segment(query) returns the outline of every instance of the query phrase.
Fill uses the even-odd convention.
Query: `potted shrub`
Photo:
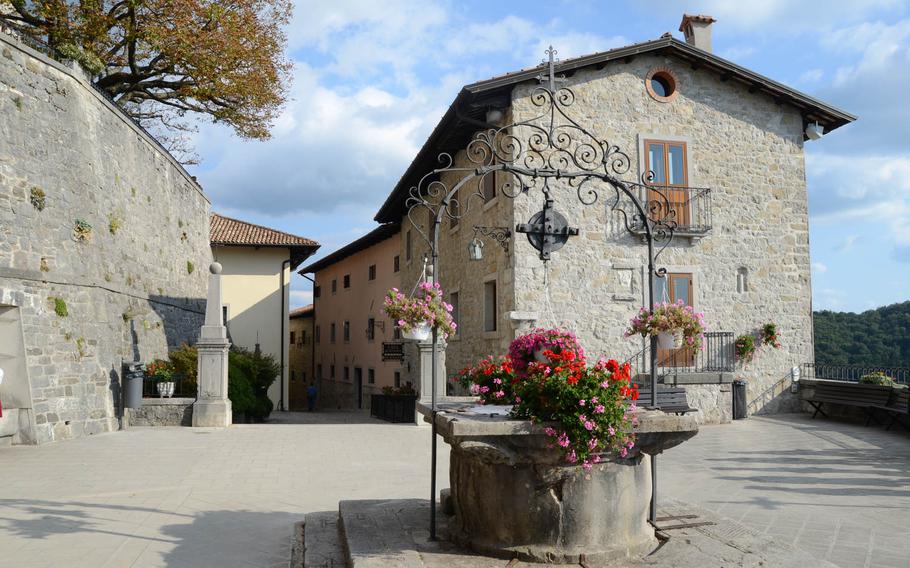
[[[584,351],[575,335],[571,331],[555,328],[551,329],[541,328],[536,328],[514,340],[509,346],[509,359],[516,374],[523,377],[526,373],[529,365],[532,361],[546,362],[547,358],[544,354],[547,349],[559,355],[567,351],[572,351],[578,359],[584,360]]]
[[[745,334],[737,337],[734,343],[734,346],[737,360],[744,361],[751,361],[756,350],[755,341],[754,336]]]
[[[864,375],[859,379],[859,383],[864,384],[868,384],[892,387],[897,387],[901,386],[883,372],[879,371],[875,371]]]
[[[404,338],[413,340],[422,341],[429,339],[432,328],[436,327],[444,339],[455,333],[456,325],[452,319],[451,313],[453,306],[443,301],[443,292],[441,286],[437,283],[421,283],[418,287],[414,296],[409,297],[405,295],[396,288],[389,290],[384,301],[384,312],[394,321],[401,330]]]
[[[681,300],[674,303],[665,303],[655,304],[650,311],[642,307],[639,314],[631,319],[629,327],[626,331],[626,338],[633,335],[650,336],[657,336],[660,349],[668,349],[684,347],[696,350],[702,347],[705,329],[703,312],[695,312],[691,306],[686,305]]]
[[[158,359],[147,365],[146,370],[146,376],[151,380],[155,381],[157,391],[160,397],[172,397],[175,389],[174,372],[172,364],[168,361]]]

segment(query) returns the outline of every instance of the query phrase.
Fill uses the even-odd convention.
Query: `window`
[[[393,271],[396,273],[400,271],[400,256],[396,255],[393,260]]]
[[[373,341],[375,338],[375,319],[371,317],[372,318],[368,318],[367,327],[367,337],[368,341]]]
[[[346,274],[343,278],[343,287],[346,289],[350,288],[351,283],[350,282],[350,274]]]
[[[336,365],[332,364],[330,366],[330,378],[334,379],[335,377],[335,366]]]
[[[344,372],[343,377],[344,381],[349,381],[350,379],[350,369],[348,366],[344,366]]]
[[[677,223],[677,227],[686,227],[690,225],[688,190],[686,143],[651,140],[646,140],[644,144],[645,148],[645,170],[650,177],[649,184],[659,188],[649,192],[649,201],[653,201],[656,205],[652,210],[655,216],[662,218],[666,217],[670,210],[675,212],[674,219]]]
[[[331,288],[332,294],[335,294],[337,291],[337,279],[333,279],[331,284]]]
[[[664,67],[660,67],[651,70],[647,75],[645,79],[645,86],[646,90],[651,97],[657,101],[667,103],[673,101],[678,94],[678,83],[675,74],[668,68]]]
[[[452,306],[451,316],[455,324],[459,324],[459,292],[451,292],[450,295],[449,302]],[[456,335],[458,331],[456,326]]]
[[[748,270],[746,267],[741,267],[737,269],[737,292],[744,293],[749,291]]]
[[[316,378],[320,380],[322,379],[322,366],[321,364],[317,364],[316,369]]]
[[[335,343],[336,341],[336,325],[333,321],[330,325],[330,343]]]
[[[300,345],[304,345],[308,343],[307,330],[302,330],[301,333],[301,340]]]
[[[395,371],[394,374],[394,387],[396,388],[400,388],[401,384],[401,375],[400,371]]]
[[[344,342],[349,342],[350,340],[350,322],[346,320],[343,323],[343,338]]]
[[[495,280],[491,280],[484,283],[484,330],[489,332],[497,330],[497,285]]]
[[[375,370],[373,369],[368,369],[368,381],[367,379],[368,384],[375,384]]]
[[[294,370],[291,370],[290,373],[290,379],[291,381],[295,381],[296,379],[296,374]]]
[[[314,289],[313,294],[314,298],[319,298],[321,295],[321,287],[317,285],[318,286],[314,286]]]
[[[321,336],[320,330],[320,326],[316,324],[315,329],[315,343],[320,343],[320,334]]]
[[[489,202],[496,197],[496,181],[495,172],[491,172],[481,179],[482,189],[481,187],[484,202]]]
[[[407,261],[410,261],[412,258],[412,243],[411,232],[409,229],[406,233],[405,244],[405,256]]]
[[[294,331],[290,331],[289,337],[289,341],[291,345],[294,345],[296,336]]]
[[[376,265],[370,265],[368,268],[368,280],[372,281],[376,279]]]

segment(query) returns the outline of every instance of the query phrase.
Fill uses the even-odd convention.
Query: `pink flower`
[[[628,456],[628,452],[626,448],[622,448],[620,451],[620,457],[625,458]]]
[[[615,429],[611,426],[609,426],[607,430],[608,430],[608,434],[611,436],[614,436],[616,432],[615,433]]]
[[[489,392],[490,390],[490,388],[486,386],[482,386],[481,388],[480,386],[480,392],[483,394],[485,394]]]
[[[574,450],[570,450],[567,454],[566,456],[566,460],[570,463],[577,463],[577,456]]]
[[[580,416],[579,414],[579,421],[583,423],[587,421],[587,418],[585,414],[581,414]]]
[[[569,446],[570,442],[567,435],[563,432],[559,436],[557,440],[558,445],[564,448]]]
[[[631,412],[633,412],[637,410],[637,405],[635,402],[631,402],[633,403],[630,403],[629,410]]]
[[[590,421],[585,421],[584,423],[584,427],[589,431],[593,430],[595,426],[594,422]]]
[[[597,405],[595,408],[595,413],[597,414],[601,414],[605,412],[605,408],[604,405]]]
[[[592,462],[585,460],[582,465],[582,466],[585,471],[589,471],[591,470],[593,466]]]
[[[598,397],[595,396],[591,398],[591,402],[595,404],[597,404],[599,401]]]
[[[505,395],[504,391],[501,390],[494,393],[494,395],[498,398],[503,398]]]
[[[599,385],[601,389],[606,389],[609,387],[609,383],[608,381],[604,381]]]
[[[584,399],[580,399],[578,403],[580,406],[584,407],[586,404],[586,400]]]
[[[546,427],[545,429],[544,427],[544,431],[547,435],[552,437],[556,435],[556,431],[554,428],[550,427]]]
[[[494,378],[493,381],[493,383],[498,385],[502,384],[502,383],[501,379],[497,378]]]

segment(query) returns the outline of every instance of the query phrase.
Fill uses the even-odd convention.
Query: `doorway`
[[[0,305],[0,367],[3,371],[3,379],[0,385],[0,405],[2,405],[2,416],[0,416],[0,444],[8,443],[17,444],[36,444],[34,429],[35,418],[33,414],[19,309],[18,307]]]
[[[668,273],[664,278],[655,278],[655,298],[657,302],[667,302],[674,303],[682,301],[684,305],[693,306],[694,293],[693,284],[693,278],[691,273]],[[658,366],[665,367],[688,367],[694,365],[695,353],[694,349],[685,347],[674,349],[658,349]]]
[[[363,401],[363,375],[362,368],[356,367],[354,369],[355,395],[356,397],[356,405],[357,409],[362,409]]]

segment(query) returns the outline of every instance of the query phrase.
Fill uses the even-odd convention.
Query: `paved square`
[[[430,430],[377,422],[357,413],[284,415],[274,424],[237,426],[225,431],[178,428],[140,429],[38,447],[0,448],[0,567],[287,567],[292,526],[305,512],[335,510],[340,499],[427,498]],[[910,509],[910,437],[904,432],[891,432],[799,416],[755,418],[727,425],[706,427],[691,441],[669,452],[659,460],[661,490],[665,495],[700,504],[846,567],[910,567],[910,539],[905,535]],[[447,486],[447,453],[440,443],[440,487]]]

